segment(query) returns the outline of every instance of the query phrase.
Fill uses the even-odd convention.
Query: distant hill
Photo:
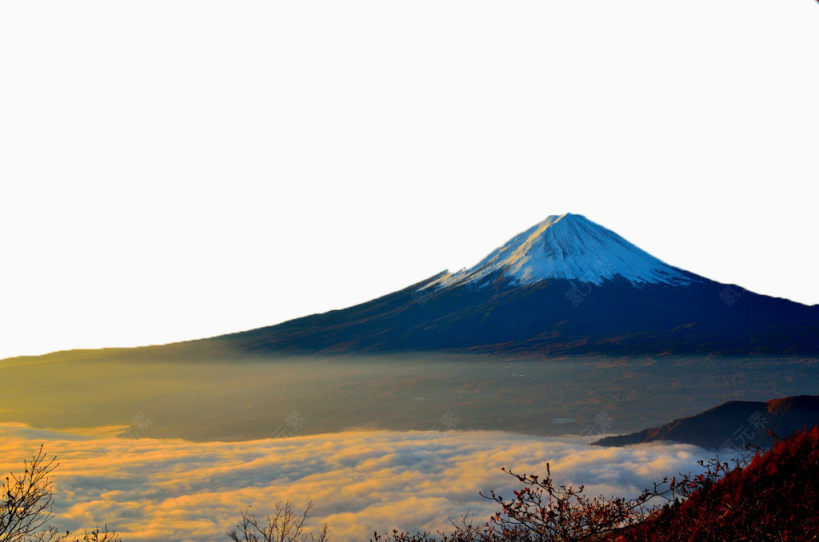
[[[774,440],[767,432],[771,430],[774,434],[784,437],[792,434],[804,428],[809,428],[819,424],[819,396],[795,396],[761,402],[731,401],[693,416],[676,420],[663,426],[647,429],[631,434],[603,438],[594,444],[604,446],[622,446],[657,441],[670,441],[691,444],[714,450],[729,448],[743,449],[746,444],[752,444],[768,447],[772,445]]]

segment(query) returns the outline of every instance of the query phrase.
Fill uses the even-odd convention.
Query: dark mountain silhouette
[[[742,449],[748,444],[770,447],[775,440],[768,432],[784,437],[819,424],[819,396],[794,396],[762,402],[731,401],[693,416],[676,420],[663,426],[647,429],[631,434],[603,438],[594,444],[604,446],[620,446],[657,441],[669,441],[692,444],[705,448],[714,450],[727,448]]]
[[[510,240],[473,268],[453,274],[445,272],[397,292],[348,308],[296,319],[278,325],[220,337],[220,341],[244,351],[259,353],[274,352],[386,352],[448,350],[535,354],[577,354],[594,353],[618,355],[645,354],[819,354],[819,306],[808,306],[782,299],[756,294],[740,287],[718,283],[661,262],[614,233],[578,215],[553,216]]]
[[[472,268],[453,273],[445,272],[385,296],[348,308],[294,319],[277,325],[201,340],[140,350],[135,356],[153,355],[156,348],[164,348],[169,356],[190,357],[223,349],[253,354],[372,353],[435,351],[482,352],[534,356],[564,354],[650,355],[669,354],[763,355],[819,355],[819,308],[750,292],[738,286],[718,283],[659,261],[613,232],[578,215],[552,216],[511,239]],[[130,352],[116,351],[117,357],[131,357]]]

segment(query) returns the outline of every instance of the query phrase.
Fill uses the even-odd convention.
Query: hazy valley
[[[728,400],[764,400],[784,396],[815,393],[815,383],[819,377],[819,360],[808,358],[738,358],[651,357],[631,358],[582,357],[524,360],[485,355],[301,356],[286,358],[200,358],[188,361],[153,359],[107,359],[100,351],[90,355],[58,355],[34,362],[8,360],[0,362],[0,371],[7,390],[0,398],[0,421],[27,423],[35,427],[80,430],[113,425],[126,433],[131,423],[141,423],[140,436],[202,440],[235,440],[298,435],[358,429],[410,430],[503,430],[535,435],[592,434],[630,432],[702,411]],[[299,421],[289,428],[287,419]],[[450,425],[440,425],[444,416]]]

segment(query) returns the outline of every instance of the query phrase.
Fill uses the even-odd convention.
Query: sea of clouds
[[[374,531],[393,529],[439,529],[468,511],[482,521],[498,508],[478,494],[493,489],[508,497],[518,481],[499,470],[503,465],[517,472],[544,473],[547,461],[559,483],[585,484],[589,494],[632,496],[667,475],[698,470],[697,460],[708,457],[708,452],[690,445],[645,445],[623,448],[603,448],[590,445],[591,437],[541,437],[494,431],[358,431],[235,442],[193,442],[182,440],[116,437],[116,428],[92,436],[36,429],[20,424],[0,424],[0,472],[21,471],[22,463],[44,443],[47,454],[57,456],[55,524],[73,530],[106,523],[120,531],[127,541],[203,541],[227,540],[226,534],[247,506],[259,516],[272,511],[276,502],[290,501],[299,508],[312,501],[310,524],[313,528],[327,522],[332,541],[368,540]]]

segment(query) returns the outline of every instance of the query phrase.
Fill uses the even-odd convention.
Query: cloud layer
[[[492,503],[477,495],[492,488],[510,495],[514,480],[499,470],[504,465],[520,472],[543,472],[547,461],[560,483],[584,483],[590,493],[633,495],[665,475],[697,469],[696,461],[708,453],[687,445],[657,445],[615,449],[593,447],[581,438],[549,438],[490,431],[403,432],[361,431],[238,442],[196,442],[160,439],[126,439],[103,435],[87,436],[33,429],[22,424],[0,424],[0,470],[18,470],[42,442],[49,454],[58,456],[60,465],[55,474],[57,523],[71,530],[105,523],[118,529],[128,541],[197,541],[226,540],[225,534],[248,505],[259,515],[271,511],[275,503],[289,500],[300,507],[313,500],[311,526],[327,522],[333,541],[367,540],[374,530],[439,528],[468,511],[481,520],[495,510]]]

